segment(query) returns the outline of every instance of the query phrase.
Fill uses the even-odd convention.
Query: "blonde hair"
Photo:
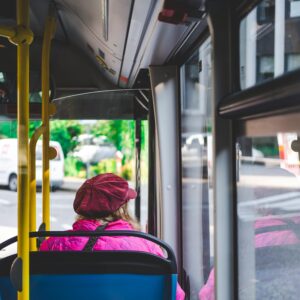
[[[76,220],[92,220],[90,219],[96,220],[103,224],[103,223],[106,224],[119,220],[123,220],[127,222],[132,226],[134,230],[141,230],[140,225],[137,220],[130,215],[128,209],[128,203],[126,203],[122,206],[116,211],[112,213],[107,216],[100,218],[91,218],[85,217],[81,215],[77,215]]]

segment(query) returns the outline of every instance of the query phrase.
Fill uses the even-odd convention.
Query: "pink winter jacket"
[[[137,237],[99,237],[93,249],[96,251],[107,250],[127,250],[147,252],[163,257],[163,253],[160,247],[154,243]],[[50,237],[41,244],[40,251],[81,251],[88,241],[89,237]],[[95,220],[78,220],[73,225],[73,231],[93,231],[101,224]],[[123,220],[118,220],[108,224],[105,230],[133,230],[132,226],[127,222]],[[184,300],[185,293],[177,283],[176,300]]]
[[[255,248],[259,248],[263,247],[283,245],[290,245],[297,244],[300,242],[296,235],[293,231],[289,230],[281,230],[277,231],[267,232],[255,235],[254,240]],[[212,269],[206,284],[204,286],[199,293],[199,300],[215,300],[214,289],[214,269]],[[285,225],[284,220],[271,216],[267,216],[256,221],[254,225],[254,229],[264,228],[272,226]],[[292,218],[293,222],[300,224],[300,217]]]

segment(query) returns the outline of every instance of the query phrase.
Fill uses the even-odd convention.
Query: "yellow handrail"
[[[0,36],[5,37],[9,39],[12,39],[15,35],[16,37],[16,28],[15,28],[11,26],[9,26],[1,25],[0,30]]]
[[[39,138],[43,133],[45,129],[43,125],[36,129],[31,138],[30,141],[29,145],[30,149],[29,164],[30,168],[30,180],[29,178],[30,184],[29,182],[30,187],[29,191],[30,205],[30,211],[29,215],[30,217],[29,226],[30,232],[32,232],[36,231],[36,145]],[[36,238],[31,238],[30,241],[30,251],[35,251],[37,250],[36,243]]]
[[[32,41],[33,35],[29,28],[29,0],[17,0],[17,35],[13,37],[14,41],[13,42],[17,44],[17,63],[18,67],[17,74],[17,94],[18,116],[18,258],[22,263],[22,282],[21,291],[18,291],[18,300],[29,300],[29,187],[28,164],[28,152],[29,148],[28,141],[29,115],[29,45]]]
[[[17,102],[18,112],[17,116],[18,126],[18,184],[17,188],[18,192],[18,235],[17,258],[21,266],[21,285],[18,291],[18,300],[29,300],[29,177],[28,173],[29,169],[29,149],[28,140],[29,118],[29,46],[33,40],[33,34],[29,27],[29,0],[17,0],[17,27],[4,26],[0,26],[0,36],[8,38],[11,43],[17,45]]]
[[[56,20],[53,6],[50,5],[49,14],[46,21],[45,28],[43,43],[42,56],[42,118],[42,122],[44,127],[43,138],[43,168],[42,185],[43,207],[43,222],[45,225],[45,230],[50,230],[50,181],[49,158],[49,98],[50,64],[50,53],[51,41],[54,35],[56,27]]]

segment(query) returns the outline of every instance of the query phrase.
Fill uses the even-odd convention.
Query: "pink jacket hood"
[[[107,250],[127,250],[147,252],[163,257],[164,255],[162,249],[156,244],[141,238],[133,237],[119,237],[99,237],[93,249],[96,251]],[[81,251],[86,244],[89,238],[87,237],[50,237],[41,244],[40,251]],[[86,219],[74,222],[72,231],[93,231],[101,224],[96,220],[84,220]],[[133,227],[127,222],[123,220],[117,220],[108,224],[105,230],[133,230]],[[185,293],[177,283],[176,300],[184,300]]]
[[[163,252],[159,246],[149,241],[134,237],[100,237],[97,241],[94,247],[94,251],[107,250],[128,250],[149,252],[159,256],[163,256]],[[53,237],[48,239],[43,242],[40,248],[41,251],[80,251],[83,249],[89,238],[87,237]],[[101,224],[96,220],[87,220],[83,219],[75,222],[71,231],[93,231]],[[123,220],[118,220],[108,224],[105,230],[133,230],[133,227],[127,222]]]

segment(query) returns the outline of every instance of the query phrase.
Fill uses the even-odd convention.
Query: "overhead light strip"
[[[107,41],[108,41],[108,21],[109,9],[109,5],[108,0],[102,0],[101,3],[101,9],[102,15],[101,13],[102,29],[102,35],[104,40]]]

